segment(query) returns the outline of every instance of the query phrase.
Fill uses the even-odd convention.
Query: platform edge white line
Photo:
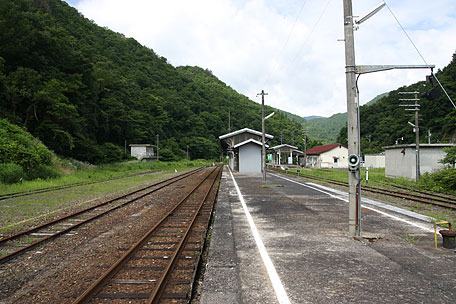
[[[251,229],[252,234],[255,240],[256,244],[268,273],[269,277],[277,298],[280,304],[290,304],[290,301],[282,283],[272,262],[269,256],[250,213],[240,190],[234,177],[229,167],[228,168],[230,174],[239,198],[245,214]]]
[[[371,210],[378,213],[391,218],[395,220],[403,222],[421,229],[426,231],[427,232],[433,233],[434,231],[432,228],[400,218],[391,214],[384,212],[374,208],[363,205],[362,208],[370,209]],[[302,186],[307,187],[312,189],[326,194],[332,197],[343,201],[348,202],[348,199],[346,199],[322,190],[315,187],[304,184],[284,177],[274,174],[270,173],[270,175],[289,181]]]

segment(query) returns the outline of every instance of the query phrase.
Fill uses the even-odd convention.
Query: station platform
[[[204,304],[227,303],[456,303],[456,254],[454,250],[442,248],[442,241],[439,236],[439,247],[435,249],[432,219],[418,214],[371,200],[363,199],[362,218],[363,237],[356,240],[348,234],[348,202],[346,193],[287,176],[268,173],[267,182],[263,183],[261,174],[233,174],[225,168],[222,178],[200,301]]]

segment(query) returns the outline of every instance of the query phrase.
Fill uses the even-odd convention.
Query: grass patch
[[[52,179],[38,179],[30,181],[26,181],[9,185],[7,184],[0,184],[0,194],[6,194],[27,191],[31,191],[44,188],[62,186],[80,183],[105,181],[110,179],[121,178],[141,172],[150,171],[174,170],[181,171],[203,166],[210,164],[209,161],[202,160],[171,162],[146,162],[132,161],[96,166],[72,160],[74,161],[69,161],[65,164],[68,174]]]
[[[162,162],[154,163],[128,162],[78,170],[71,175],[51,180],[45,180],[27,181],[22,184],[2,185],[2,193],[8,193],[31,190],[62,185],[73,184],[79,182],[105,181],[109,178],[125,177],[109,181],[73,187],[57,191],[47,192],[0,201],[0,234],[8,234],[41,221],[45,218],[51,218],[65,210],[84,207],[89,204],[91,200],[109,195],[116,196],[128,190],[136,189],[176,174],[190,170],[209,164],[205,161],[185,161],[181,162]],[[131,175],[143,171],[155,171],[151,174],[141,175]]]

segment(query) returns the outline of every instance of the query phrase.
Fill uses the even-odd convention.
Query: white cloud
[[[216,76],[239,92],[258,102],[256,94],[263,89],[269,94],[266,98],[266,104],[303,116],[314,115],[328,115],[346,111],[344,43],[336,40],[343,38],[342,0],[300,0],[291,1],[269,0],[196,0],[192,1],[178,0],[159,1],[155,0],[80,0],[75,6],[88,18],[100,25],[134,38],[168,60],[174,65],[195,65],[212,70]],[[428,62],[442,68],[447,65],[456,49],[455,41],[456,31],[456,4],[454,0],[429,1],[423,0],[388,1],[388,3]],[[357,64],[423,64],[422,60],[401,30],[386,7],[371,19],[362,24],[355,34]],[[365,103],[379,94],[424,79],[428,71],[392,71],[361,76],[359,80],[361,103]],[[362,15],[376,6],[379,0],[354,0],[354,15]],[[306,1],[301,15],[295,25],[296,15]],[[294,24],[294,31],[289,35]]]

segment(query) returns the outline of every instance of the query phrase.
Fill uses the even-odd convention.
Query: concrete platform
[[[263,185],[261,175],[234,174],[234,178],[239,187],[242,198],[238,195],[235,183],[229,172],[225,171],[222,178],[207,266],[204,279],[201,303],[406,303],[456,303],[456,253],[452,250],[442,248],[440,238],[438,250],[434,248],[433,226],[429,218],[393,208],[371,200],[364,202],[362,216],[363,240],[355,240],[348,235],[348,204],[344,193],[293,178],[269,174],[267,183]],[[250,224],[245,208],[251,216]]]

